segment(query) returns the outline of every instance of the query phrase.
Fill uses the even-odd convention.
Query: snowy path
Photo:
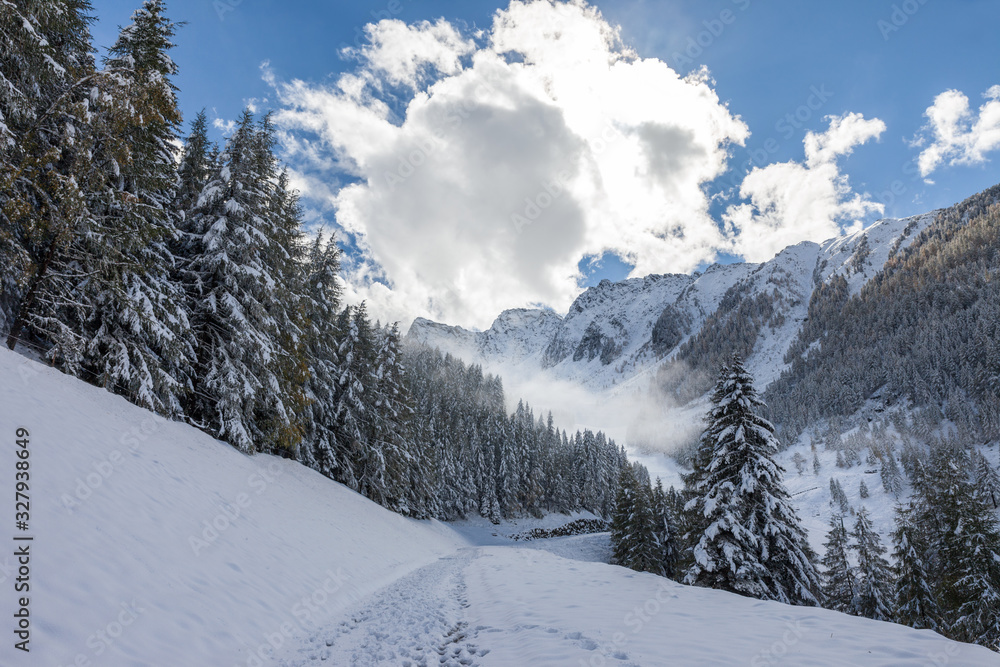
[[[492,547],[481,549],[467,569],[470,627],[492,649],[486,665],[529,665],[533,666],[588,665],[639,667],[639,663],[631,661],[628,653],[616,644],[609,633],[598,630],[593,617],[602,613],[602,607],[570,603],[565,579],[553,576],[553,564],[570,580],[591,564],[563,559],[534,544],[534,548]],[[611,581],[598,579],[585,582],[595,590]],[[539,540],[543,544],[550,540]]]
[[[634,667],[626,653],[607,641],[557,627],[560,623],[542,623],[522,587],[497,581],[495,574],[506,569],[495,560],[531,567],[553,558],[535,543],[528,547],[471,547],[408,574],[342,614],[342,620],[334,626],[314,633],[300,646],[288,649],[275,663],[284,667],[302,667],[326,664],[359,666],[396,665],[408,667],[492,665],[527,665],[564,664],[569,654],[577,654],[588,663],[595,656],[622,667]],[[492,645],[501,647],[503,655],[499,660],[488,659]],[[564,552],[563,540],[551,540],[553,546]],[[571,561],[566,561],[569,574],[578,571]],[[476,604],[470,603],[469,588],[475,591]]]
[[[456,667],[479,664],[480,658],[488,652],[471,642],[464,616],[468,606],[464,570],[477,554],[477,549],[463,549],[453,556],[445,557],[403,577],[345,613],[342,620],[335,626],[313,634],[305,645],[292,650],[277,663],[289,667],[324,664],[369,666],[374,665],[401,665],[405,667],[426,667],[433,665]]]
[[[729,666],[855,665],[893,667],[904,665],[997,665],[996,654],[983,648],[949,642],[931,632],[860,619],[820,609],[796,607],[738,597],[723,592],[686,587],[652,575],[632,572],[593,561],[595,535],[518,544],[468,547],[405,576],[343,612],[335,623],[311,634],[302,644],[286,647],[274,664],[284,667],[354,666],[457,667],[463,665],[515,667],[604,667]],[[564,558],[575,544],[582,559]]]

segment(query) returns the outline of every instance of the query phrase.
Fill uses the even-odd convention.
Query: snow
[[[788,247],[763,264],[714,264],[700,274],[651,276],[614,283],[607,281],[583,291],[564,316],[536,308],[504,311],[486,332],[476,332],[419,318],[410,327],[405,340],[431,345],[501,376],[511,400],[526,399],[539,415],[552,410],[557,428],[599,430],[627,448],[630,456],[649,467],[653,477],[662,476],[666,485],[680,485],[673,461],[641,448],[656,447],[667,452],[696,441],[708,403],[704,396],[679,406],[653,398],[650,390],[662,361],[674,357],[682,344],[700,331],[730,288],[742,283],[745,298],[777,292],[774,326],[764,325],[759,332],[753,353],[745,362],[761,393],[789,367],[783,359],[808,317],[808,305],[817,280],[827,283],[837,276],[844,276],[852,293],[856,293],[882,269],[893,253],[907,247],[935,218],[937,211],[909,218],[880,220],[860,231],[818,243],[804,242]],[[664,357],[655,356],[650,346],[653,324],[669,304],[691,319],[688,334]],[[621,347],[621,355],[605,366],[599,358],[574,360],[573,355],[591,324]],[[546,366],[546,352],[552,345],[570,353],[553,366]],[[869,251],[863,262],[853,261],[863,238]]]
[[[303,624],[325,622],[340,609],[402,575],[455,551],[465,540],[440,522],[416,522],[392,513],[292,461],[268,456],[248,457],[188,426],[164,421],[122,399],[4,350],[0,352],[0,423],[8,440],[19,425],[31,432],[32,564],[32,636],[29,657],[15,651],[7,637],[0,646],[0,665],[71,665],[81,655],[96,665],[241,665],[286,624],[297,635]],[[13,460],[7,456],[0,489],[4,497],[13,498]],[[11,620],[14,593],[7,583],[0,598],[0,616]],[[135,620],[123,628],[117,624],[124,605],[139,610]],[[4,575],[9,577],[12,556],[0,557]],[[109,647],[96,633],[120,634]],[[311,612],[301,600],[317,601]]]
[[[279,656],[278,664],[288,667],[325,664],[382,665],[582,666],[731,665],[923,665],[942,659],[968,666],[996,664],[996,655],[985,648],[950,642],[933,633],[852,617],[822,609],[795,607],[750,599],[719,591],[688,587],[657,576],[598,563],[568,559],[541,549],[490,546],[467,548],[407,576],[350,610],[340,623],[315,634],[302,646],[288,646]]]
[[[507,534],[572,520],[558,515],[493,527],[477,519],[450,525],[402,518],[291,461],[268,456],[248,457],[184,424],[165,422],[117,397],[8,351],[0,350],[0,423],[9,440],[18,425],[31,432],[31,653],[15,652],[9,632],[0,647],[0,665],[20,665],[344,665],[755,665],[929,664],[996,665],[996,655],[983,648],[951,642],[935,634],[809,608],[795,608],[677,584],[600,562],[607,549],[607,534],[522,542],[505,540]],[[0,615],[10,623],[14,596],[8,582],[0,595]],[[12,498],[12,457],[7,455],[0,496]],[[3,578],[11,577],[12,556],[0,556]]]
[[[777,290],[782,299],[775,310],[786,318],[782,326],[762,328],[753,355],[746,362],[761,392],[787,367],[782,358],[802,326],[817,276],[826,283],[839,274],[846,278],[852,293],[856,293],[884,266],[893,251],[907,247],[935,218],[936,211],[911,218],[879,220],[863,230],[819,243],[803,242],[785,249],[763,264],[737,263],[711,266],[702,273],[655,275],[612,283],[606,280],[582,292],[564,316],[540,308],[505,310],[485,333],[416,318],[407,334],[407,340],[429,344],[520,384],[527,378],[542,382],[567,381],[599,394],[615,395],[639,387],[644,391],[663,358],[655,355],[649,345],[654,324],[666,306],[672,305],[691,319],[689,332],[666,358],[670,358],[689,336],[696,335],[730,288],[741,282],[748,284],[747,298]],[[610,365],[585,357],[575,361],[573,355],[591,324],[621,347],[621,353]],[[870,251],[858,272],[853,268],[853,260],[863,238]],[[552,366],[545,351],[558,347],[567,355]],[[596,423],[595,427],[612,433],[613,428]]]

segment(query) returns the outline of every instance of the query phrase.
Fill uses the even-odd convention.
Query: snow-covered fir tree
[[[796,468],[797,473],[801,476],[804,472],[806,467],[807,460],[800,452],[796,452],[793,457],[793,462]]]
[[[375,338],[377,347],[370,398],[373,402],[371,430],[368,440],[369,447],[376,447],[381,450],[381,458],[384,462],[383,484],[384,488],[379,491],[387,500],[384,505],[402,513],[412,513],[416,510],[415,495],[421,494],[408,486],[410,481],[408,470],[414,461],[410,451],[412,440],[410,428],[413,412],[412,400],[406,388],[399,332],[395,324],[382,328],[376,327]]]
[[[892,575],[890,566],[883,556],[886,550],[878,534],[873,528],[866,507],[858,509],[856,522],[850,536],[854,542],[848,546],[856,555],[857,562],[856,575],[857,584],[855,597],[850,610],[853,614],[877,620],[891,620],[892,615],[891,608],[892,600],[891,589]]]
[[[347,463],[347,452],[337,435],[336,422],[339,379],[338,366],[339,362],[338,349],[341,333],[337,325],[340,308],[341,289],[338,280],[340,261],[339,248],[332,237],[326,237],[320,230],[310,246],[305,266],[306,281],[305,322],[305,349],[309,366],[309,375],[305,387],[309,416],[304,422],[304,430],[299,457],[303,463],[325,475],[335,479],[339,477],[339,469]]]
[[[946,634],[958,640],[981,644],[1000,650],[1000,536],[995,512],[969,478],[968,462],[963,452],[939,453],[931,462],[936,474],[929,476],[931,481],[927,500],[933,508],[939,528],[937,535],[937,549],[942,575],[938,590],[938,600],[944,612],[947,625]]]
[[[823,589],[826,607],[837,611],[846,612],[851,611],[857,592],[856,576],[848,558],[849,537],[841,514],[833,514],[830,523],[830,529],[827,535],[826,550],[821,562],[824,568],[823,577]]]
[[[899,466],[893,453],[890,451],[880,459],[880,474],[883,486],[886,492],[892,494],[895,498],[899,497],[902,491],[903,481]]]
[[[611,524],[612,559],[614,563],[638,571],[664,574],[663,551],[657,536],[659,530],[652,491],[648,483],[633,464],[622,469],[619,479],[617,496]]]
[[[6,2],[0,15],[0,214],[0,264],[4,268],[0,282],[0,325],[7,334],[6,345],[13,350],[20,339],[49,348],[53,343],[80,344],[73,324],[61,322],[42,295],[59,279],[54,270],[70,243],[82,232],[81,223],[89,218],[85,193],[95,172],[92,156],[94,142],[90,96],[98,78],[89,29],[92,8],[88,0],[40,0],[31,4]]]
[[[129,396],[135,403],[173,417],[182,414],[182,400],[190,389],[194,352],[183,290],[171,278],[177,261],[170,247],[176,233],[173,203],[177,179],[175,146],[180,117],[171,77],[178,72],[168,53],[173,46],[174,25],[165,15],[161,0],[148,0],[132,15],[132,22],[122,29],[104,64],[100,99],[94,122],[99,131],[95,157],[103,178],[92,180],[86,233],[77,237],[69,249],[70,262],[61,263],[64,291],[53,293],[55,299],[74,304],[64,318],[82,321],[81,366],[97,383]]]
[[[820,586],[812,552],[782,482],[782,469],[773,459],[777,449],[773,426],[757,413],[764,407],[753,386],[753,380],[738,357],[734,357],[730,365],[722,371],[714,393],[697,463],[706,467],[692,476],[696,483],[690,491],[697,499],[692,504],[703,513],[704,532],[694,536],[693,561],[684,578],[687,583],[721,589],[763,599],[771,599],[793,604],[817,605]]]
[[[831,477],[830,484],[831,504],[842,513],[846,513],[851,509],[846,494],[839,481],[835,478]]]
[[[308,301],[305,270],[307,247],[303,239],[303,225],[298,193],[290,189],[287,171],[281,170],[271,191],[267,217],[271,222],[272,237],[266,247],[268,265],[272,266],[277,280],[277,297],[271,300],[269,306],[272,317],[277,326],[277,341],[278,355],[275,366],[275,373],[278,383],[276,395],[280,400],[273,400],[265,421],[265,438],[281,451],[296,451],[304,433],[308,399],[305,388],[310,372],[307,349],[305,313]],[[262,169],[263,173],[275,173],[277,165],[273,152],[273,129],[269,117],[265,117],[258,135],[263,143],[257,152],[266,163]]]
[[[972,450],[971,455],[971,465],[975,488],[995,510],[1000,508],[1000,475],[987,458],[979,450]]]
[[[207,184],[216,166],[212,162],[210,155],[213,148],[207,136],[208,127],[205,110],[199,111],[191,125],[190,133],[185,141],[177,169],[178,173],[178,183],[173,206],[179,217],[178,228],[186,232],[186,222],[195,209],[202,191]]]
[[[257,126],[250,111],[244,112],[221,157],[221,164],[201,194],[190,225],[195,241],[188,250],[185,268],[191,286],[192,324],[197,342],[197,381],[188,411],[191,418],[212,433],[244,451],[274,450],[279,444],[266,438],[276,430],[275,421],[291,422],[282,397],[278,366],[281,353],[277,320],[273,317],[282,294],[280,266],[275,266],[270,245],[276,241],[274,221],[268,219],[271,192],[269,158],[259,154],[268,143],[258,135],[266,129]]]
[[[375,354],[371,327],[364,304],[357,307],[346,307],[338,318],[337,327],[343,333],[337,353],[339,360],[336,402],[337,437],[343,443],[347,453],[347,464],[341,468],[342,477],[338,480],[354,489],[361,489],[359,478],[365,477],[368,485],[380,485],[380,471],[384,470],[383,462],[379,460],[380,452],[368,451],[364,444],[370,418],[368,412],[370,404],[365,395]]]
[[[658,574],[672,579],[676,579],[679,558],[674,513],[676,502],[672,502],[663,488],[662,482],[658,477],[652,492],[652,508],[654,520],[654,530],[653,534],[657,550],[657,557],[659,568]],[[675,491],[671,487],[670,492]]]
[[[939,611],[938,632],[955,639],[995,647],[1000,639],[1000,538],[995,510],[972,482],[968,453],[961,448],[942,446],[932,452],[928,463],[918,466],[913,482],[915,492],[907,512],[908,522],[914,527],[910,542],[922,550],[918,553],[931,581],[933,596]]]
[[[928,569],[927,559],[929,549],[912,522],[913,507],[898,506],[896,510],[896,525],[893,534],[894,553],[893,618],[894,622],[919,629],[935,629],[939,627],[940,614],[933,587],[933,581]]]

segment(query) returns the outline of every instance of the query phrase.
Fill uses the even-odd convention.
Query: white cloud
[[[933,105],[924,112],[929,122],[914,142],[913,146],[924,146],[929,139],[931,143],[918,156],[918,165],[922,176],[926,177],[942,166],[977,165],[987,162],[986,153],[1000,149],[1000,85],[995,85],[986,91],[983,96],[987,101],[978,109],[978,115],[971,112],[969,98],[958,90],[949,90],[937,95]]]
[[[212,122],[213,127],[221,132],[225,136],[231,135],[235,130],[237,124],[235,120],[226,120],[219,118],[214,118]]]
[[[725,171],[729,145],[742,144],[749,130],[719,99],[705,73],[683,78],[658,59],[642,59],[620,44],[619,33],[585,2],[515,1],[495,15],[492,28],[478,36],[475,45],[444,20],[409,25],[387,20],[366,28],[371,43],[355,51],[360,66],[331,84],[280,82],[265,73],[276,89],[281,109],[276,116],[284,146],[308,200],[331,207],[338,222],[357,242],[363,256],[349,274],[348,298],[367,298],[380,317],[406,320],[417,315],[484,328],[504,308],[542,303],[564,311],[578,293],[578,263],[585,257],[614,251],[636,265],[635,274],[689,271],[727,245],[721,230],[708,214],[708,200],[701,187]],[[411,90],[400,105],[400,89]]]
[[[543,303],[564,312],[580,290],[578,265],[583,259],[611,252],[634,265],[633,275],[689,271],[727,250],[752,260],[767,259],[787,244],[836,236],[845,225],[882,207],[852,190],[837,161],[885,130],[884,123],[854,114],[831,118],[828,131],[805,137],[805,160],[753,169],[741,186],[745,204],[730,206],[723,223],[711,218],[705,185],[726,171],[731,145],[742,145],[750,130],[720,99],[706,70],[682,77],[660,60],[640,57],[621,42],[619,31],[583,0],[515,0],[496,14],[490,29],[468,37],[444,19],[410,25],[390,19],[365,27],[369,43],[347,51],[359,66],[330,84],[279,81],[265,69],[281,107],[275,118],[284,148],[308,203],[331,214],[360,250],[346,268],[348,300],[368,299],[378,317],[407,321],[416,315],[485,329],[502,309]]]
[[[383,80],[393,85],[403,85],[415,90],[432,71],[450,76],[461,70],[461,58],[474,50],[475,46],[473,40],[463,39],[459,31],[441,18],[435,23],[425,21],[410,26],[399,20],[385,20],[366,26],[365,31],[368,43],[358,48],[348,48],[346,55],[356,57],[367,66],[365,70],[369,82],[378,86]]]
[[[733,232],[738,234],[733,240],[735,252],[750,261],[765,261],[787,246],[806,240],[821,240],[837,236],[843,227],[873,212],[883,212],[883,206],[852,190],[846,175],[842,174],[837,163],[839,157],[850,155],[854,148],[880,136],[887,128],[880,119],[865,120],[861,114],[852,113],[842,116],[831,116],[829,129],[821,134],[809,132],[804,139],[805,163],[784,162],[753,169],[742,182],[740,194],[750,202],[729,207],[724,217]]]

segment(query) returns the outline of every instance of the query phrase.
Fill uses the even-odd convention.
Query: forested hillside
[[[45,0],[35,3],[4,3],[0,32],[0,326],[8,345],[171,419],[186,421],[248,453],[266,452],[294,458],[393,510],[418,517],[460,518],[476,511],[498,522],[502,517],[579,509],[608,514],[624,453],[599,433],[567,434],[536,418],[526,405],[509,415],[500,379],[428,350],[402,351],[397,327],[370,321],[365,304],[346,306],[340,300],[338,245],[328,233],[305,229],[297,195],[275,153],[275,129],[269,117],[245,111],[221,148],[210,141],[205,113],[196,116],[183,143],[171,41],[178,26],[167,18],[162,0],[146,0],[99,63],[88,32],[93,10],[87,0]]]
[[[766,398],[788,441],[815,421],[855,414],[869,398],[877,397],[881,409],[902,400],[912,407],[927,410],[932,423],[948,417],[966,442],[996,440],[1000,435],[1000,294],[996,280],[1000,270],[1000,191],[999,185],[938,214],[936,220],[910,246],[895,256],[856,296],[850,297],[844,281],[835,279],[817,289],[810,300],[808,321],[784,359],[791,367],[767,389]]]

